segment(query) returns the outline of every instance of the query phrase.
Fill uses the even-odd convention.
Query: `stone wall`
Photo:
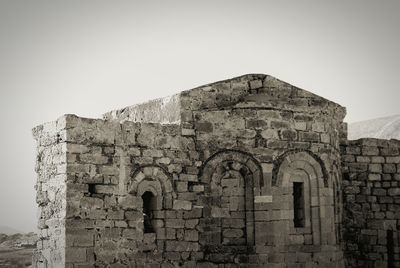
[[[400,210],[400,140],[359,139],[355,141],[349,141],[341,146],[343,169],[343,184],[344,218],[343,225],[344,250],[346,255],[347,267],[400,267],[399,244]]]
[[[170,267],[271,267],[343,267],[343,257],[339,245],[342,208],[339,140],[342,134],[344,107],[266,75],[246,75],[237,78],[215,83],[180,93],[177,99],[178,114],[179,124],[160,124],[174,120],[151,116],[160,112],[160,101],[154,109],[146,105],[107,115],[107,120],[81,118],[70,115],[64,117],[65,126],[61,135],[65,149],[62,153],[65,176],[61,184],[65,186],[65,259],[66,267]],[[301,185],[301,198],[294,198],[295,185]],[[300,208],[295,207],[295,199],[299,199]],[[154,119],[157,123],[144,123]],[[139,117],[143,113],[150,117]]]
[[[195,150],[193,140],[180,135],[180,128],[175,125],[164,125],[126,122],[120,125],[118,122],[70,117],[67,139],[68,144],[67,185],[67,208],[66,227],[67,241],[66,262],[72,267],[86,267],[96,265],[100,267],[139,267],[143,264],[178,263],[191,263],[200,258],[197,227],[202,211],[191,203],[201,191],[201,187],[196,187],[195,172],[198,165],[198,154]],[[154,233],[144,233],[142,196],[145,191],[151,191],[156,198],[158,207],[154,212]]]
[[[66,153],[67,149],[65,140],[66,136],[66,123],[65,118],[60,118],[59,120],[36,127],[32,132],[37,142],[37,156],[35,169],[37,173],[36,192],[36,200],[38,207],[38,235],[39,239],[36,250],[33,257],[33,263],[34,267],[64,267],[65,263],[65,226],[66,204],[66,187],[65,183],[66,179]]]
[[[200,172],[200,180],[205,186],[205,197],[208,201],[204,205],[203,221],[207,223],[207,231],[201,234],[200,243],[205,254],[205,259],[213,263],[235,263],[243,255],[247,255],[247,261],[262,265],[315,265],[323,267],[334,264],[340,266],[342,257],[337,245],[335,226],[339,223],[341,205],[337,193],[340,189],[340,175],[339,134],[345,111],[342,107],[327,100],[268,76],[260,75],[248,75],[241,77],[219,82],[181,93],[181,119],[182,133],[195,137],[196,147],[204,164]],[[307,220],[304,228],[294,228],[293,223],[293,182],[303,182],[307,193],[305,210]],[[242,244],[247,245],[250,251],[239,251]],[[245,218],[240,215],[242,211],[246,212]],[[335,197],[338,202],[334,205]]]

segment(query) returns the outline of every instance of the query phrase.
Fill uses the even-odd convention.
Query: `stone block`
[[[249,82],[250,88],[251,89],[257,89],[262,87],[263,85],[263,84],[262,80],[253,80]]]
[[[94,244],[94,236],[93,231],[87,230],[79,231],[75,230],[71,233],[70,233],[68,238],[67,239],[67,244],[69,241],[70,245],[68,246],[85,247],[92,247]]]
[[[204,185],[193,185],[191,188],[192,191],[197,193],[204,192]]]
[[[255,196],[254,198],[254,202],[257,203],[271,203],[273,202],[273,198],[272,195],[264,195],[262,196]]]
[[[261,135],[264,139],[268,140],[273,139],[279,139],[278,131],[273,129],[267,129],[262,131],[261,130]]]
[[[385,196],[386,195],[386,191],[387,190],[383,189],[377,188],[379,189],[373,189],[372,192],[373,195],[381,196]]]
[[[211,216],[214,218],[225,218],[230,217],[229,210],[229,208],[224,208],[213,206],[211,208]]]
[[[143,213],[139,211],[134,211],[128,210],[130,211],[125,211],[125,219],[130,220],[135,220],[142,219],[143,217]]]
[[[86,248],[69,247],[65,249],[65,257],[66,263],[73,263],[86,262]]]
[[[194,182],[198,181],[198,176],[193,174],[180,174],[179,176],[179,180],[184,181],[189,181]]]
[[[174,182],[176,183],[176,190],[179,192],[187,192],[188,190],[188,182],[186,181],[178,181]]]
[[[165,222],[165,226],[168,228],[173,228],[175,229],[184,228],[185,224],[185,220],[181,219],[166,219]]]
[[[195,129],[200,132],[207,133],[209,133],[213,131],[213,124],[209,122],[196,122],[195,125]]]
[[[327,143],[328,145],[331,141],[331,138],[329,134],[321,134],[321,142],[323,143]]]
[[[104,204],[103,200],[99,198],[91,197],[82,197],[80,201],[80,204],[83,209],[93,209],[102,208]]]
[[[307,123],[305,122],[296,122],[294,123],[294,127],[297,131],[298,130],[304,131],[307,130]]]
[[[378,156],[379,154],[379,149],[377,147],[367,146],[363,146],[362,149],[362,154],[368,156]]]
[[[288,122],[284,121],[271,121],[271,128],[276,129],[281,129],[283,128],[288,129],[290,128],[290,124]]]
[[[357,156],[356,159],[357,162],[360,163],[369,163],[371,162],[371,158],[367,156]]]
[[[198,231],[196,230],[185,230],[184,240],[187,241],[197,241],[199,240]]]
[[[186,219],[196,219],[201,218],[202,214],[202,208],[201,208],[194,206],[192,210],[188,211],[185,211],[183,214],[183,218]]]
[[[223,237],[230,238],[239,238],[243,236],[244,234],[242,229],[224,229],[223,232]]]
[[[310,132],[300,132],[299,135],[299,139],[300,141],[309,142],[319,142],[320,140],[320,135],[318,133]]]
[[[198,225],[199,221],[198,219],[188,219],[190,220],[186,220],[185,223],[185,228],[188,229],[193,229]]]
[[[198,251],[199,247],[199,244],[195,242],[177,241],[171,241],[167,240],[165,243],[166,247],[166,251],[174,251],[178,252],[193,251]]]
[[[188,129],[182,128],[182,132],[181,130],[182,136],[195,136],[195,130],[193,129]]]
[[[382,165],[380,164],[370,164],[369,167],[369,171],[373,173],[381,173],[382,171]]]
[[[346,149],[346,153],[352,155],[360,155],[361,153],[361,148],[357,146],[347,146]]]
[[[385,158],[381,156],[372,156],[371,158],[371,162],[373,163],[377,163],[382,164],[380,163],[385,163]]]
[[[383,172],[386,173],[396,173],[396,165],[394,164],[384,164],[383,167]]]
[[[391,196],[400,196],[400,188],[392,188],[388,189],[388,194]]]
[[[88,154],[80,154],[79,156],[81,163],[96,164],[107,164],[109,161],[109,157],[107,156],[102,155],[98,154],[92,154],[86,153]]]
[[[192,208],[192,203],[190,201],[180,200],[174,200],[173,203],[173,209],[176,210],[191,210]]]
[[[282,140],[286,140],[293,141],[297,139],[297,132],[294,130],[288,129],[284,129],[280,131],[280,136]]]
[[[379,174],[369,174],[368,176],[368,180],[371,181],[380,181],[381,179],[381,175]]]
[[[105,185],[95,185],[95,192],[101,194],[112,194],[117,192],[117,188],[115,186]]]
[[[386,158],[386,163],[391,164],[399,164],[400,162],[400,156],[389,156],[387,157]]]
[[[120,207],[121,208],[125,210],[130,209],[137,209],[142,207],[143,205],[143,201],[141,197],[136,196],[129,194],[125,196],[123,196],[118,198],[118,203]],[[105,200],[108,200],[112,206],[115,206],[116,204],[114,200],[108,199],[106,196]]]
[[[253,129],[263,129],[268,127],[268,122],[267,120],[257,119],[250,119],[246,121],[246,128]]]
[[[319,132],[324,132],[325,130],[325,124],[322,122],[316,122],[312,124],[312,131]]]

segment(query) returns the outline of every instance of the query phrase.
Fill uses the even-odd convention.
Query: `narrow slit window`
[[[155,196],[150,192],[145,192],[142,196],[143,203],[143,207],[144,233],[153,233],[155,232],[153,224],[154,212]]]
[[[387,230],[387,247],[388,263],[387,267],[390,268],[395,267],[395,263],[394,248],[394,236],[393,238],[394,233],[393,230]]]
[[[293,185],[293,199],[294,223],[294,227],[304,227],[305,225],[305,221],[304,200],[304,184],[301,182],[294,182]]]

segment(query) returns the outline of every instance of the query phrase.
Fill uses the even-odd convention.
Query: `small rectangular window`
[[[96,193],[96,192],[95,188],[96,184],[90,183],[88,185],[88,191],[90,196],[91,196]]]
[[[293,185],[293,201],[294,221],[294,227],[304,227],[305,225],[304,201],[304,187],[302,182],[294,182]]]

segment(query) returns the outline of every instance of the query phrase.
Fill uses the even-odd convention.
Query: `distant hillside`
[[[6,226],[4,226],[0,225],[0,234],[5,234],[10,235],[18,233],[22,233],[21,232],[13,228]]]
[[[400,115],[395,115],[393,116],[380,118],[363,121],[353,123],[349,123],[348,128],[348,138],[351,140],[368,137],[371,138],[392,139],[396,139],[400,140]]]
[[[7,268],[16,267],[32,267],[32,255],[38,239],[37,235],[32,232],[31,233],[19,234],[5,235],[7,234],[0,234],[0,267]]]

